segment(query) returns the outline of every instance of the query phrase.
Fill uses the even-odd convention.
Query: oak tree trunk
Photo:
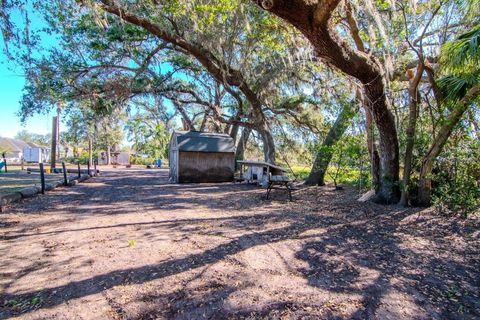
[[[105,164],[110,165],[111,163],[111,149],[110,145],[107,145],[106,159],[107,163]]]
[[[325,185],[324,178],[333,155],[333,148],[338,141],[339,141],[350,124],[352,119],[358,110],[355,104],[345,103],[335,122],[329,131],[322,145],[316,155],[314,163],[310,173],[305,183],[308,185],[316,185],[321,186]]]
[[[418,88],[424,69],[423,62],[419,62],[416,73],[410,81],[409,88],[409,119],[408,126],[406,130],[406,148],[404,160],[403,185],[400,202],[400,205],[405,206],[409,205],[409,188],[413,154],[415,139],[416,124],[418,115],[418,102],[420,98],[419,95]]]
[[[262,139],[263,144],[264,160],[266,162],[271,164],[275,164],[276,159],[275,156],[275,144],[273,136],[269,127],[267,124],[265,124],[257,130],[260,134]]]
[[[89,137],[88,142],[88,150],[89,162],[91,166],[93,163],[93,143],[92,138]]]
[[[385,73],[379,61],[372,56],[360,51],[353,49],[341,39],[329,25],[332,14],[341,0],[326,0],[315,2],[300,0],[274,0],[266,2],[254,2],[258,5],[280,17],[290,23],[302,32],[314,47],[318,56],[329,64],[334,66],[344,73],[357,79],[364,85],[364,97],[370,108],[379,133],[380,163],[380,174],[375,201],[383,203],[397,203],[400,195],[399,182],[399,151],[397,134],[393,115],[390,111],[385,88]]]
[[[376,191],[379,185],[380,175],[380,160],[377,148],[375,141],[374,128],[373,118],[371,112],[367,106],[363,105],[365,112],[366,123],[367,141],[367,145],[371,164],[371,168],[372,184]]]
[[[244,127],[240,138],[237,144],[235,156],[236,161],[237,160],[244,160],[244,155],[246,147],[247,144],[251,133],[251,129],[246,127]]]

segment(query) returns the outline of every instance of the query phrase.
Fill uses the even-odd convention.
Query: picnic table
[[[294,188],[290,186],[292,182],[286,174],[287,169],[266,162],[249,160],[241,160],[236,162],[238,163],[240,168],[240,176],[235,179],[235,181],[242,182],[244,181],[248,183],[255,183],[264,187],[267,189],[265,197],[268,200],[272,189],[281,189],[287,191],[290,201],[292,201],[292,197],[291,193]]]

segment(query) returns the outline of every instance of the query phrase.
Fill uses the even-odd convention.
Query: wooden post
[[[90,160],[88,160],[87,163],[87,172],[90,177]]]
[[[4,168],[6,174],[8,172],[8,168],[6,159],[6,155],[4,151],[2,154],[2,156],[4,163]]]
[[[44,167],[43,163],[39,163],[40,172],[41,184],[41,193],[44,194],[45,194],[45,178]]]
[[[78,178],[82,177],[81,176],[80,165],[80,161],[77,161],[78,171]]]
[[[97,159],[95,159],[94,162],[94,175],[97,176]]]
[[[21,161],[21,170],[24,171],[24,159],[22,156]]]
[[[64,185],[67,186],[69,182],[68,179],[66,166],[65,162],[62,162],[62,168],[64,179]]]

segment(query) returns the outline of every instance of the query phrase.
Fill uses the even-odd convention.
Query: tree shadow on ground
[[[398,318],[409,314],[415,318],[453,319],[479,317],[480,303],[478,299],[480,261],[478,259],[478,253],[463,247],[450,247],[449,258],[441,257],[434,253],[438,244],[434,240],[432,247],[410,247],[406,241],[414,241],[418,227],[415,222],[402,223],[403,219],[409,216],[404,214],[383,216],[377,223],[365,222],[339,226],[338,228],[332,228],[328,235],[319,240],[307,241],[297,253],[297,258],[308,262],[308,268],[298,269],[305,275],[310,285],[334,292],[348,294],[357,294],[362,296],[361,306],[351,317],[356,319],[389,318]],[[396,305],[390,301],[392,292],[396,292],[398,296],[406,295],[414,300],[415,310],[408,310],[408,305]],[[418,310],[423,310],[424,314],[418,314]]]
[[[422,220],[406,220],[416,211],[353,202],[350,193],[329,193],[318,189],[306,190],[298,197],[305,198],[302,202],[269,208],[266,212],[253,212],[261,192],[243,186],[221,185],[170,185],[150,173],[137,177],[102,179],[102,185],[96,186],[94,199],[89,200],[105,207],[115,199],[144,206],[160,206],[166,210],[181,210],[195,206],[233,211],[231,217],[180,219],[55,230],[43,234],[48,235],[105,228],[141,227],[145,235],[154,234],[159,227],[185,234],[220,234],[225,236],[225,241],[208,249],[151,265],[112,271],[63,285],[21,293],[3,293],[0,301],[31,301],[34,296],[42,299],[41,308],[50,308],[71,300],[114,290],[117,286],[141,284],[199,270],[197,277],[202,278],[203,283],[182,287],[169,293],[155,291],[142,294],[137,299],[143,301],[142,310],[130,318],[146,319],[161,316],[180,319],[203,318],[271,318],[289,316],[296,318],[372,318],[381,316],[394,318],[402,313],[395,313],[397,306],[388,301],[393,293],[400,297],[413,297],[412,306],[433,318],[480,318],[478,298],[479,278],[478,247],[468,248],[448,247],[451,255],[439,256],[437,247],[443,245],[442,232],[423,232]],[[327,293],[359,296],[359,302],[348,315],[343,314],[338,306],[321,301],[314,305],[278,294],[273,301],[256,306],[252,303],[237,308],[227,305],[228,298],[257,284],[252,280],[238,286],[217,280],[203,273],[206,268],[253,248],[267,245],[271,246],[291,240],[299,245],[294,258],[305,264],[294,264],[294,268],[306,281],[307,285]],[[14,241],[20,238],[42,234],[34,232],[30,229],[7,235],[4,239]],[[0,305],[0,318],[27,313],[29,309],[19,311]],[[432,253],[425,244],[416,246],[408,243],[426,235],[432,246]],[[94,215],[120,215],[127,209],[118,207],[110,211],[95,211]],[[88,185],[82,195],[71,195],[71,199],[77,202],[89,197]],[[80,215],[92,215],[91,209],[79,207],[71,212]],[[52,211],[59,210],[61,196],[54,196]],[[466,232],[458,224],[456,231],[453,227],[447,234],[462,234]],[[120,305],[116,305],[119,317],[128,317]],[[145,181],[154,181],[145,188]],[[126,188],[117,189],[118,182]],[[206,229],[201,226],[206,223],[210,226]],[[134,192],[141,192],[138,199]],[[238,273],[246,266],[239,266]],[[239,190],[246,193],[238,195]],[[236,201],[243,203],[235,206]]]

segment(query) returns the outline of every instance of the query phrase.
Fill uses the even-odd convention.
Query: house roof
[[[27,145],[31,148],[36,148],[47,149],[48,147],[41,145],[38,144],[33,142],[27,142]]]
[[[24,147],[29,147],[29,145],[23,141],[18,139],[6,138],[0,137],[0,150],[8,152],[23,152]]]
[[[235,144],[233,139],[227,134],[211,133],[191,131],[186,132],[182,131],[177,131],[173,133],[177,140],[177,146],[179,151],[194,152],[210,152],[235,153]]]

